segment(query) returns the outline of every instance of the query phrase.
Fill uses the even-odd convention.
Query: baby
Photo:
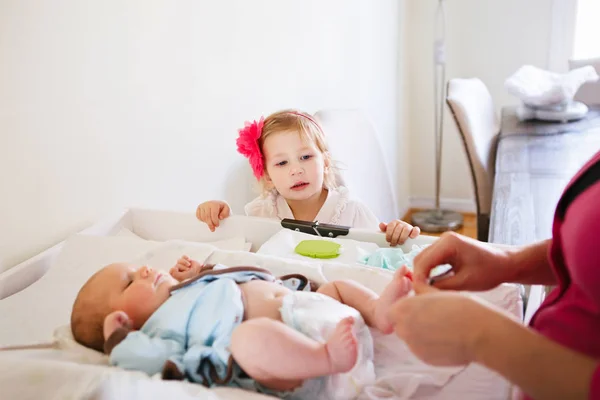
[[[373,341],[366,324],[389,334],[393,329],[386,316],[389,307],[399,298],[407,294],[411,287],[406,268],[399,270],[380,296],[354,281],[343,280],[326,283],[315,292],[291,291],[265,269],[253,267],[204,266],[184,255],[167,275],[149,267],[120,263],[108,265],[92,276],[79,291],[72,310],[71,325],[74,338],[81,344],[110,354],[110,363],[128,369],[140,370],[152,375],[161,372],[164,379],[188,379],[208,386],[225,385],[246,388],[289,398],[350,398],[349,392],[357,392],[356,383],[360,376],[346,376],[354,371],[370,367],[372,375]],[[345,375],[346,389],[339,387]],[[330,378],[337,378],[333,384]]]

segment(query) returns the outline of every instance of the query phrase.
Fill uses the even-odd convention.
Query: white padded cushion
[[[324,264],[314,261],[303,261],[236,251],[219,250],[209,245],[177,241],[165,243],[148,242],[130,237],[79,236],[69,238],[57,262],[46,275],[53,279],[42,279],[20,293],[21,309],[14,307],[0,310],[3,320],[3,328],[13,326],[13,334],[21,339],[15,343],[27,343],[27,338],[48,340],[44,333],[50,325],[26,325],[28,320],[40,322],[40,315],[54,299],[61,298],[64,316],[68,316],[74,296],[85,279],[99,267],[119,259],[135,258],[147,261],[157,267],[170,265],[170,258],[179,255],[179,251],[194,252],[200,257],[208,251],[212,251],[208,261],[236,265],[256,265],[268,268],[276,275],[292,272],[302,273],[321,281],[343,278],[355,279],[379,292],[391,278],[392,272],[376,268],[345,266],[338,263]],[[0,369],[5,372],[0,378],[0,386],[21,397],[39,398],[51,393],[71,398],[86,398],[113,397],[137,399],[174,397],[181,398],[206,398],[224,400],[244,400],[264,398],[257,394],[226,388],[207,390],[200,385],[149,379],[140,372],[127,372],[95,364],[106,364],[106,357],[73,342],[68,325],[64,324],[54,333],[60,349],[68,351],[48,350],[7,351],[0,358]],[[383,382],[379,388],[394,397],[403,394],[409,395],[422,385],[442,386],[457,370],[433,369],[402,353],[402,344],[392,335],[386,338],[375,336],[379,375],[394,385]],[[523,305],[519,303],[518,288],[513,285],[505,285],[480,296],[519,317]],[[60,316],[50,312],[48,322],[59,324]],[[489,393],[499,388],[487,385],[483,393]],[[32,335],[28,331],[42,329],[42,331]],[[14,319],[15,315],[24,315],[23,320]],[[460,398],[455,392],[450,398]],[[440,378],[432,383],[431,378]],[[196,392],[185,393],[189,389]]]
[[[251,243],[246,242],[244,236],[237,236],[226,239],[215,241],[204,241],[200,243],[206,243],[223,250],[238,251],[250,251]],[[146,240],[132,232],[132,231],[126,228],[122,228],[113,236],[136,238],[142,240]],[[187,242],[190,243],[196,243],[194,242]]]

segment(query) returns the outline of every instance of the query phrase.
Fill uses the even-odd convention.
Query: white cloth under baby
[[[281,316],[284,323],[307,336],[320,342],[324,342],[330,337],[339,321],[350,316],[354,318],[354,329],[359,345],[358,359],[353,369],[348,372],[307,380],[300,388],[283,398],[297,400],[309,399],[314,400],[348,400],[357,398],[364,386],[375,383],[375,374],[373,360],[373,340],[369,329],[358,311],[331,298],[322,294],[313,292],[295,292],[284,297],[281,309]]]
[[[374,329],[370,329],[374,342],[374,358],[375,370],[377,378],[374,384],[365,386],[358,400],[404,400],[416,398],[421,398],[419,394],[428,393],[427,398],[435,397],[435,393],[442,391],[445,385],[455,376],[463,371],[466,367],[437,367],[426,364],[417,358],[409,349],[403,341],[393,334],[386,335]]]

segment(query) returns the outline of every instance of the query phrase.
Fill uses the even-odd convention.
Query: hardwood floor
[[[472,213],[462,213],[464,218],[463,227],[455,232],[477,239],[477,227],[476,214]],[[410,209],[406,214],[403,219],[405,221],[410,222],[411,220],[412,213],[420,211],[419,209]],[[440,236],[442,233],[436,233],[422,232],[423,234],[435,236]]]

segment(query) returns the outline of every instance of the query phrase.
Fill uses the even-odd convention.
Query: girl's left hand
[[[386,239],[390,244],[391,246],[395,246],[399,244],[402,244],[409,238],[415,239],[420,233],[420,227],[414,227],[408,223],[404,221],[400,220],[394,220],[386,224],[382,222],[379,226],[381,231],[386,233]]]
[[[388,316],[393,325],[396,335],[403,340],[415,355],[425,362],[434,365],[442,366],[465,365],[476,360],[476,347],[486,333],[486,328],[497,313],[476,299],[454,292],[444,292],[417,281],[413,285],[415,296],[401,298],[389,309]]]

